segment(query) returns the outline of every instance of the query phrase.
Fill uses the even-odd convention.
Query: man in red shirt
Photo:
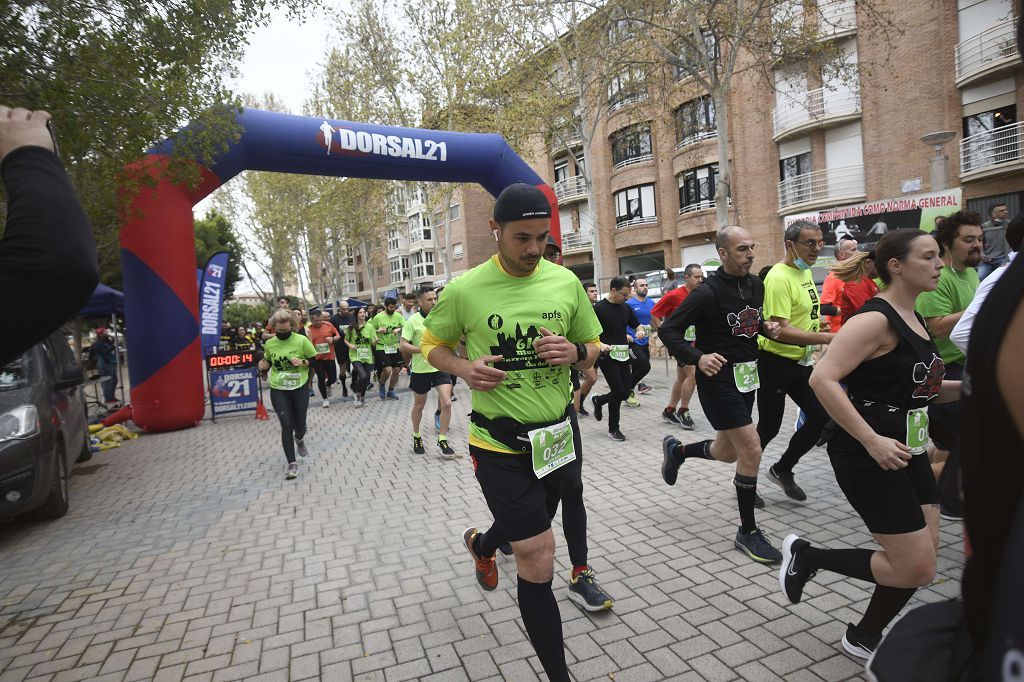
[[[670,423],[680,425],[687,430],[693,430],[695,425],[689,411],[689,402],[696,388],[695,377],[695,365],[677,364],[677,376],[672,388],[669,404],[663,411],[662,418]],[[705,278],[700,265],[691,263],[684,268],[683,285],[670,291],[658,300],[651,312],[653,329],[657,330],[663,321],[669,317],[693,289],[702,284]],[[686,332],[686,338],[692,342],[694,337],[692,328]]]
[[[310,313],[311,324],[307,332],[317,354],[310,364],[316,375],[320,393],[323,400],[323,408],[329,407],[330,388],[337,380],[337,367],[335,363],[334,344],[340,340],[341,336],[337,329],[326,319],[320,310],[316,309]]]
[[[837,277],[834,272],[829,272],[822,285],[821,306],[830,305],[840,308],[843,296],[844,282]],[[837,241],[835,248],[835,257],[837,262],[842,262],[856,253],[858,244],[856,240],[849,238],[842,238]],[[842,323],[842,316],[838,315],[825,315],[830,327],[830,331],[834,333],[838,332]]]

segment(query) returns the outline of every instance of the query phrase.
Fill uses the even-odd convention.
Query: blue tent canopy
[[[105,318],[113,314],[124,315],[124,293],[100,283],[96,288],[86,305],[78,312],[78,317],[89,318]]]

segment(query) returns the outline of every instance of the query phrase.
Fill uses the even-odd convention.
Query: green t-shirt
[[[939,317],[954,314],[965,310],[972,301],[979,284],[979,276],[976,268],[968,267],[962,272],[955,271],[950,265],[941,270],[936,290],[919,294],[916,305],[916,310],[923,318]],[[948,338],[934,338],[935,343],[945,364],[963,363],[965,355]]]
[[[405,318],[397,311],[389,315],[384,311],[377,313],[368,323],[376,330],[382,328],[386,330],[382,333],[378,333],[378,342],[379,346],[398,346],[399,338],[405,323]]]
[[[378,339],[375,329],[368,323],[361,328],[357,332],[355,324],[350,325],[345,335],[345,339],[356,346],[355,350],[351,351],[350,358],[353,361],[373,364],[373,347],[376,343]],[[366,359],[360,359],[360,350],[367,349],[363,353],[362,357]]]
[[[531,343],[542,336],[538,328],[543,327],[576,343],[593,341],[601,335],[601,326],[579,279],[565,268],[541,259],[532,275],[515,278],[504,271],[495,255],[489,260],[467,272],[445,287],[443,295],[425,320],[426,329],[442,341],[453,344],[465,335],[469,360],[488,355],[503,355],[503,360],[493,365],[507,372],[506,380],[493,391],[472,391],[472,409],[489,418],[510,417],[523,424],[550,422],[561,418],[572,396],[569,365],[551,366],[538,357]],[[470,425],[470,435],[503,451],[507,450],[481,427]]]
[[[795,328],[816,333],[820,329],[819,310],[819,296],[810,270],[803,271],[780,262],[774,265],[765,278],[764,285],[765,290],[763,309],[763,316],[765,320],[775,317],[786,319]],[[789,359],[799,361],[805,358],[806,347],[778,342],[770,339],[763,335],[759,335],[758,344],[761,349]]]
[[[402,334],[402,339],[415,346],[420,346],[425,328],[425,322],[426,316],[419,312],[412,315],[406,322]],[[421,353],[416,353],[412,358],[411,371],[418,374],[429,373],[437,372],[436,368],[432,367]]]
[[[292,358],[309,359],[315,357],[316,352],[312,343],[307,337],[297,333],[292,333],[287,340],[283,341],[275,336],[264,343],[264,359],[270,364],[269,381],[271,388],[281,390],[294,390],[305,386],[309,377],[309,368],[305,366],[293,366],[290,362]]]

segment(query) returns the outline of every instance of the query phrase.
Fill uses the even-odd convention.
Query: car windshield
[[[30,382],[32,357],[30,353],[26,352],[19,357],[4,364],[0,365],[0,392],[15,390],[28,386]]]

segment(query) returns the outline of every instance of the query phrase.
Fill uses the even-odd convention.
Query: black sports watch
[[[588,356],[588,349],[585,343],[575,343],[576,351],[577,349],[578,358],[575,364],[586,360]]]

